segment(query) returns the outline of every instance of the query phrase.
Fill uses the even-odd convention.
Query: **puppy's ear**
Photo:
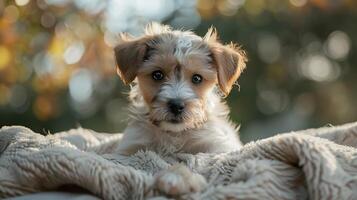
[[[236,82],[242,72],[245,68],[247,59],[244,51],[242,50],[236,45],[232,43],[228,45],[223,45],[217,41],[217,34],[215,28],[210,28],[204,38],[204,40],[208,43],[212,56],[213,63],[217,70],[218,79],[218,83],[223,93],[227,96],[230,92],[234,83]]]
[[[147,47],[148,49],[147,43],[152,37],[146,36],[138,39],[134,39],[130,36],[125,34],[120,34],[120,41],[118,45],[114,49],[117,67],[117,72],[120,77],[124,83],[124,84],[128,84],[132,82],[136,78],[137,72],[139,68],[143,63],[147,52]]]

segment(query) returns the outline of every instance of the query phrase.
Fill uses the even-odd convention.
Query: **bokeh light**
[[[326,50],[328,55],[332,58],[337,60],[341,60],[346,58],[350,50],[351,42],[349,36],[345,33],[341,31],[334,31],[329,35],[327,40],[326,43]]]
[[[93,81],[91,77],[91,73],[88,70],[82,69],[78,71],[74,73],[73,73],[69,83],[69,90],[70,94],[73,99],[74,100],[78,102],[84,102],[88,101],[91,96],[93,92]]]

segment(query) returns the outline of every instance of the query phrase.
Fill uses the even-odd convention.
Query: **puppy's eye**
[[[152,73],[152,78],[157,81],[162,80],[164,77],[164,75],[162,71],[158,70],[157,70],[153,72]]]
[[[202,81],[202,76],[198,74],[194,74],[192,77],[192,83],[197,84],[201,83]]]

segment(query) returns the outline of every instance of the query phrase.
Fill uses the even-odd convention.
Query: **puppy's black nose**
[[[178,115],[182,113],[184,109],[185,106],[183,101],[179,99],[172,99],[168,101],[168,107],[170,111],[171,112],[175,115]]]

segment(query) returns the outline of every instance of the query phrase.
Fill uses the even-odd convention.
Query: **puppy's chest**
[[[190,138],[186,135],[176,135],[174,136],[167,133],[160,133],[160,135],[156,134],[155,135],[152,139],[148,147],[152,149],[152,150],[161,154],[168,154],[173,153],[186,152],[185,145],[186,147],[189,142]]]
[[[152,140],[149,146],[154,151],[162,154],[179,153],[190,153],[194,154],[202,152],[203,153],[207,153],[222,152],[232,150],[236,145],[240,145],[236,138],[232,134],[228,134],[221,130],[213,130],[207,130],[192,131],[173,136],[167,133],[164,133]]]

